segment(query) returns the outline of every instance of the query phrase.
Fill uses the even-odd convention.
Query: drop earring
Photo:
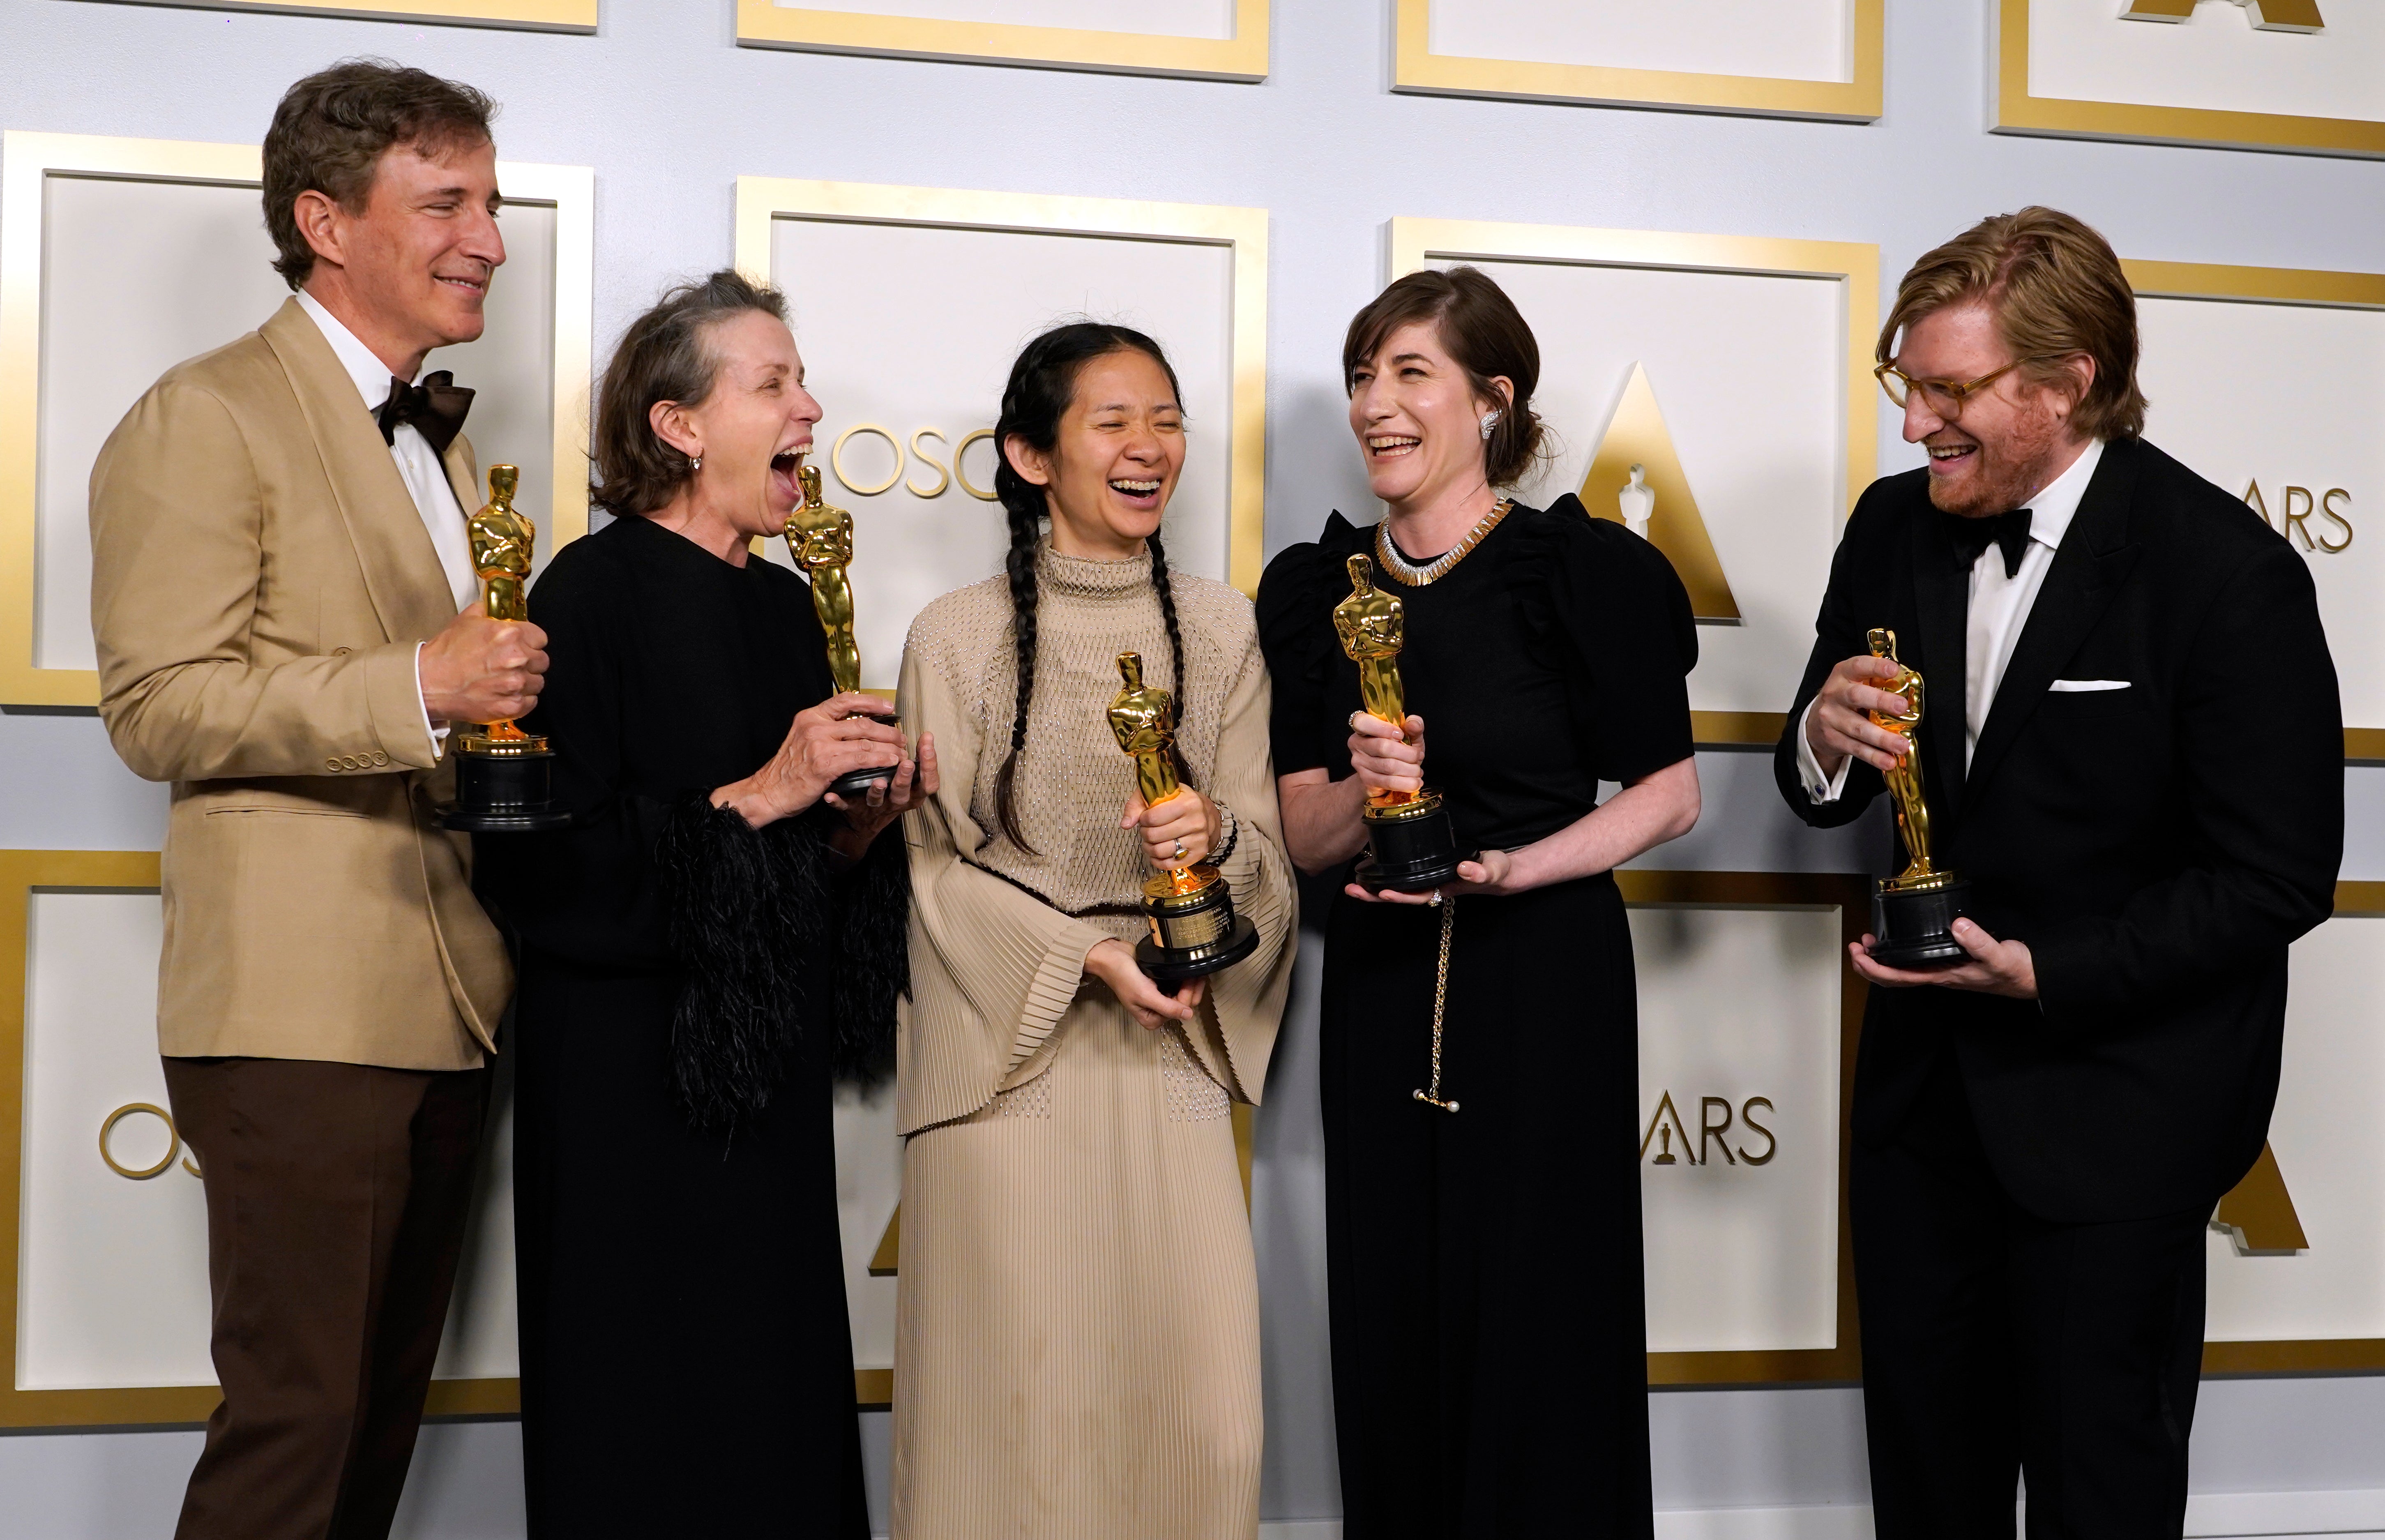
[[[1486,441],[1490,439],[1504,414],[1499,408],[1485,412],[1480,419],[1480,436]]]
[[[701,456],[690,457],[689,467],[691,472],[700,472],[703,462]]]

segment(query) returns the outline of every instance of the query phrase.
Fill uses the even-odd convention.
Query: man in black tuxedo
[[[1775,760],[1781,795],[1809,824],[1843,825],[1874,802],[1905,742],[1867,717],[1904,704],[1874,686],[1895,670],[1867,648],[1867,628],[1889,626],[1929,692],[1917,739],[1936,861],[1972,882],[1969,915],[1954,928],[1968,959],[1934,973],[1883,968],[1856,946],[1854,965],[1871,983],[1855,1088],[1851,1188],[1875,1521],[1880,1540],[2011,1536],[2017,1471],[2025,1473],[2030,1540],[2172,1540],[2181,1533],[2202,1341],[2205,1221],[2262,1150],[2279,1079],[2290,943],[2329,914],[2342,837],[2342,745],[2336,677],[2303,559],[2242,503],[2143,441],[2133,296],[2108,244],[2071,216],[2035,207],[1989,219],[1924,257],[1904,278],[1879,344],[1882,380],[1930,464],[1872,484],[1837,549],[1811,657]]]

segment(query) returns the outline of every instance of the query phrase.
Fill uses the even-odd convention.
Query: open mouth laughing
[[[1415,451],[1420,444],[1420,438],[1410,435],[1369,435],[1366,441],[1369,458],[1378,462],[1405,456]]]
[[[1155,479],[1113,479],[1107,483],[1111,490],[1133,507],[1145,510],[1157,507],[1162,482]]]

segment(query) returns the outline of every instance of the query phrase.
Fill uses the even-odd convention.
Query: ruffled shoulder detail
[[[1686,592],[1668,559],[1652,544],[1617,521],[1592,518],[1576,495],[1567,493],[1543,510],[1518,505],[1506,521],[1514,527],[1504,574],[1535,638],[1561,636],[1579,645],[1627,616],[1637,630],[1654,632],[1640,639],[1643,649],[1662,639],[1675,655],[1679,672],[1685,675],[1694,667],[1700,651],[1695,623]]]

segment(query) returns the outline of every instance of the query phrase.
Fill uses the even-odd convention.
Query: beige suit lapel
[[[428,530],[356,387],[318,326],[293,298],[259,330],[288,375],[358,559],[368,592],[385,635],[391,641],[428,638],[441,630],[456,612],[453,596]]]

